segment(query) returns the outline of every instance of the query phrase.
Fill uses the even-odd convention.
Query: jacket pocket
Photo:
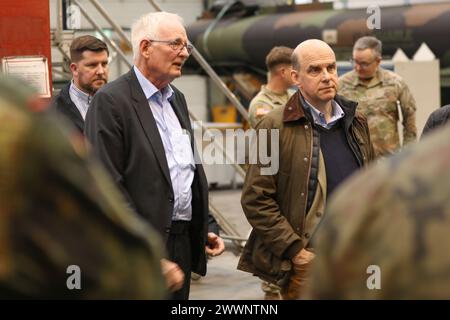
[[[266,246],[259,237],[256,237],[254,245],[254,249],[252,252],[251,259],[254,266],[259,272],[257,275],[263,279],[271,282],[275,282],[276,284],[281,286],[287,281],[289,276],[289,272],[292,268],[292,264],[290,260],[281,258],[272,253]]]

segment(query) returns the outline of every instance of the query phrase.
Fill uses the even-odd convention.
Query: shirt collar
[[[133,68],[139,83],[142,89],[147,100],[151,99],[153,96],[159,92],[162,94],[163,99],[170,101],[174,93],[174,92],[170,85],[168,85],[159,91],[141,72],[136,66],[133,66]]]
[[[329,122],[327,123],[325,119],[325,114],[321,112],[311,104],[301,95],[300,96],[301,102],[305,107],[311,114],[315,123],[323,127],[328,129],[332,127],[337,121],[345,116],[345,114],[342,108],[335,100],[331,100],[332,110],[332,114]]]
[[[372,87],[380,83],[384,83],[384,78],[382,73],[380,69],[380,67],[378,67],[375,73],[373,78],[367,83],[362,82],[359,78],[357,72],[353,70],[355,77],[353,82],[353,86],[356,88],[359,85],[366,87]]]
[[[86,93],[81,90],[75,85],[73,79],[71,82],[70,88],[69,90],[79,99],[87,104],[89,104],[92,99],[92,96]]]

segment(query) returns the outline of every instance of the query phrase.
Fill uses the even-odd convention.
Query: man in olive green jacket
[[[261,162],[249,166],[243,190],[241,202],[247,218],[253,229],[239,262],[238,269],[249,272],[265,280],[279,285],[282,289],[281,295],[285,299],[299,298],[314,254],[310,248],[310,240],[323,216],[326,199],[345,178],[374,158],[367,123],[364,117],[355,113],[357,104],[336,95],[337,82],[336,63],[334,52],[327,44],[319,40],[308,40],[301,43],[294,51],[292,78],[300,90],[288,101],[286,106],[270,112],[257,126],[258,134],[264,130],[279,130],[279,140],[267,143],[272,146],[274,142],[279,142],[279,171],[271,175],[265,175]]]

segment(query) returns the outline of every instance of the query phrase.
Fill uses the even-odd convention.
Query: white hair
[[[135,62],[139,54],[139,48],[140,44],[143,39],[158,39],[159,35],[159,27],[162,22],[170,21],[171,22],[178,22],[182,25],[184,25],[183,20],[179,15],[171,13],[165,12],[152,12],[142,16],[132,25],[131,34],[131,38],[133,53],[133,58]]]

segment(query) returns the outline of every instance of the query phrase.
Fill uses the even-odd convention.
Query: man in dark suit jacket
[[[93,96],[98,89],[107,83],[109,70],[108,67],[108,59],[109,53],[107,45],[102,41],[95,37],[88,35],[73,39],[70,49],[71,61],[70,66],[73,78],[65,87],[61,89],[60,94],[53,99],[52,104],[52,109],[56,110],[58,115],[62,115],[66,119],[70,121],[81,134],[84,130],[84,120],[91,101]]]
[[[435,130],[435,129],[443,126],[450,122],[450,105],[446,105],[432,112],[427,120],[422,133],[422,137],[426,135]]]
[[[95,152],[109,171],[125,196],[130,207],[150,222],[160,233],[166,241],[166,247],[169,261],[165,260],[162,266],[172,290],[174,299],[187,299],[189,295],[190,279],[191,271],[202,275],[206,275],[206,261],[205,244],[211,255],[218,255],[224,250],[223,241],[217,235],[217,231],[208,233],[208,219],[212,220],[210,225],[218,227],[208,214],[208,194],[206,177],[202,165],[194,160],[194,148],[193,135],[186,102],[183,94],[169,83],[180,76],[182,67],[192,50],[180,17],[166,12],[145,14],[132,26],[132,40],[135,65],[129,72],[99,90],[92,101],[86,120],[85,133]]]

